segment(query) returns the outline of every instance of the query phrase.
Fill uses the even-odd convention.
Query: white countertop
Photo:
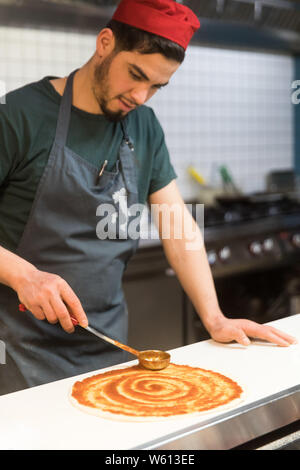
[[[118,422],[87,414],[75,408],[69,401],[69,392],[74,382],[87,376],[96,374],[101,371],[93,371],[89,373],[2,396],[0,398],[0,449],[97,449],[114,450],[131,449],[174,432],[221,414],[215,411],[200,417],[185,417],[165,422],[139,423]],[[272,344],[256,341],[247,347],[236,344],[221,344],[210,340],[171,350],[172,362],[216,371],[228,376],[239,383],[245,391],[245,399],[239,407],[300,384],[300,314],[270,323],[274,326],[296,337],[299,343],[286,348],[278,347]],[[138,361],[131,361],[127,365],[133,365]]]

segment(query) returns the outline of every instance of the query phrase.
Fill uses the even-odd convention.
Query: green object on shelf
[[[234,182],[232,177],[229,172],[226,166],[224,165],[222,165],[219,169],[222,179],[224,187],[224,189],[228,192],[239,194],[242,192],[237,188],[237,187]]]

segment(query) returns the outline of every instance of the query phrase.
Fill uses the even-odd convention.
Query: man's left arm
[[[156,215],[156,223],[167,259],[174,270],[184,290],[193,304],[203,324],[213,339],[220,342],[236,341],[241,344],[246,345],[250,344],[249,337],[263,339],[281,346],[287,346],[294,343],[296,339],[279,330],[267,325],[262,325],[246,319],[232,319],[226,318],[220,309],[210,267],[208,261],[203,238],[199,227],[186,207],[174,179],[165,187],[153,193],[149,197],[152,213]]]

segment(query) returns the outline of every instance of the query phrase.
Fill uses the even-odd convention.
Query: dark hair
[[[157,35],[142,30],[112,19],[106,26],[112,30],[115,36],[116,42],[116,51],[136,51],[142,54],[150,54],[159,53],[166,57],[167,59],[174,60],[179,63],[182,63],[185,57],[185,51],[183,47],[170,40]]]

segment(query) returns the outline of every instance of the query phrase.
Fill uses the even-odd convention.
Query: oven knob
[[[254,241],[249,246],[249,250],[251,254],[256,255],[256,256],[261,254],[262,252],[262,246],[260,242]]]
[[[231,254],[231,251],[229,247],[227,246],[223,247],[219,252],[219,257],[222,261],[226,261],[230,258]]]
[[[264,251],[269,252],[271,252],[274,248],[274,240],[272,238],[268,238],[263,241],[263,247]]]
[[[292,237],[292,243],[295,247],[300,248],[300,235],[299,233],[295,233]]]
[[[215,251],[209,251],[207,254],[208,261],[210,265],[211,266],[212,266],[216,263],[217,259],[217,256]]]

